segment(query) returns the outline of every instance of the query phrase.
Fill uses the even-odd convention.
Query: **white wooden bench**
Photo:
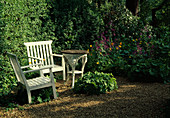
[[[25,85],[27,91],[28,97],[28,103],[31,103],[31,91],[34,90],[43,88],[48,87],[50,87],[51,86],[53,90],[54,99],[56,99],[57,98],[55,85],[53,76],[52,69],[54,67],[50,66],[41,67],[42,63],[38,63],[34,65],[25,66],[21,67],[16,56],[16,55],[9,53],[7,53],[8,58],[9,57],[11,64],[13,68],[18,81],[19,82],[23,84],[24,85]],[[26,73],[28,73],[36,71],[41,71],[45,70],[48,69],[50,73],[50,78],[46,77],[41,74],[40,75],[42,76],[34,78],[27,80],[25,76]],[[32,67],[34,66],[41,66],[37,69],[24,71],[21,69],[30,68],[28,67]]]
[[[33,65],[41,62],[43,65],[41,66],[45,67],[50,65],[54,68],[52,68],[52,72],[56,72],[63,71],[63,80],[65,80],[65,64],[64,60],[63,55],[57,54],[53,54],[52,52],[52,48],[51,46],[52,42],[51,40],[49,41],[45,41],[31,42],[27,42],[23,44],[27,47],[27,51],[28,59],[30,65],[33,64]],[[62,60],[61,65],[56,65],[58,64],[54,63],[54,58],[53,58],[54,56],[62,58]],[[44,71],[43,69],[41,74],[48,73],[49,73],[49,69],[45,69]],[[31,66],[31,69],[37,69],[40,67],[36,66]]]

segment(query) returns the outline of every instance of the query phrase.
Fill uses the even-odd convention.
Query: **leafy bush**
[[[115,9],[113,15],[111,12],[106,15],[104,20],[105,22],[105,27],[103,31],[98,35],[98,40],[94,41],[93,45],[90,46],[90,52],[88,65],[87,67],[93,70],[112,72],[115,74],[118,74],[128,76],[130,80],[155,81],[168,81],[169,71],[169,60],[168,62],[169,54],[169,29],[167,28],[156,29],[149,25],[144,26],[142,22],[139,18],[134,16],[127,10],[123,7],[118,7],[120,8]],[[125,12],[119,12],[123,10]]]
[[[73,90],[75,93],[88,94],[96,94],[107,93],[105,92],[110,91],[118,88],[116,80],[116,78],[114,78],[112,74],[101,73],[96,71],[97,72],[91,73],[93,72],[89,72],[85,74],[84,75],[83,77],[79,79],[75,82],[75,86]]]
[[[52,3],[53,9],[51,9],[52,17],[53,15],[52,19],[55,24],[55,34],[57,38],[57,41],[55,38],[54,41],[55,46],[60,46],[57,48],[52,48],[56,51],[54,52],[59,52],[60,50],[67,49],[84,49],[86,50],[90,44],[90,42],[93,42],[96,38],[97,35],[100,31],[100,29],[103,23],[100,13],[97,11],[94,5],[95,4],[88,4],[90,3],[86,1],[88,0],[56,0],[56,1]]]
[[[8,58],[5,56],[6,52],[10,52],[16,54],[19,59],[21,63],[21,65],[26,65],[28,64],[27,59],[27,53],[25,45],[24,47],[24,42],[34,41],[47,40],[51,40],[55,39],[55,35],[52,28],[53,24],[49,15],[50,10],[48,9],[50,8],[49,4],[47,4],[46,0],[14,0],[16,1],[10,0],[1,0],[0,5],[0,58],[0,96],[5,96],[10,94],[11,90],[13,90],[17,85],[17,84],[14,72]]]

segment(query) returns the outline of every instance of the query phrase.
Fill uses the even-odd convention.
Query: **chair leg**
[[[73,67],[72,70],[72,88],[74,88],[75,76],[75,67]]]
[[[63,70],[63,80],[66,80],[66,75],[64,74],[66,74],[65,70],[66,72],[65,65],[66,67],[65,60],[66,59],[62,58],[62,62]]]
[[[55,85],[52,85],[53,92],[54,98],[55,100],[57,98]]]
[[[27,90],[28,100],[29,105],[32,101],[31,98],[31,91],[29,90]]]
[[[69,70],[69,65],[68,64],[66,65],[67,69],[67,82],[69,79],[69,72],[68,74]]]
[[[66,80],[65,73],[65,68],[63,71],[63,80]]]

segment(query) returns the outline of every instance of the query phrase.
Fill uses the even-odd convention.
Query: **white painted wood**
[[[47,55],[47,59],[48,63],[47,61],[48,64],[46,65],[51,65],[50,61],[50,57],[48,45],[46,43],[46,49]]]
[[[67,70],[67,80],[69,80],[69,74],[72,74],[72,88],[74,88],[75,76],[75,74],[81,74],[81,77],[83,77],[84,69],[85,65],[87,61],[87,54],[63,54],[66,64]],[[78,65],[78,60],[81,59],[82,57],[82,68],[79,70],[75,70],[76,68],[77,63]],[[70,72],[69,67],[70,66],[72,70]]]
[[[21,84],[25,85],[27,91],[28,99],[28,103],[31,103],[31,91],[34,90],[43,88],[48,87],[52,87],[53,91],[54,99],[56,99],[57,98],[55,85],[52,71],[51,68],[54,66],[48,66],[40,68],[35,70],[31,70],[23,72],[22,69],[27,68],[25,67],[30,67],[30,65],[21,67],[16,56],[16,55],[9,53],[7,53],[8,56],[10,60],[12,66],[16,75],[18,82],[23,83]],[[49,69],[50,74],[50,78],[42,76],[34,78],[29,79],[27,80],[24,74],[27,73],[37,71],[43,70],[44,69]],[[38,64],[41,65],[43,64]]]
[[[63,55],[57,54],[52,54],[52,50],[51,46],[52,42],[51,40],[49,41],[45,41],[31,42],[27,42],[23,44],[27,47],[28,62],[29,60],[30,65],[32,65],[33,63],[33,65],[41,62],[43,64],[42,67],[48,66],[51,65],[53,66],[52,71],[52,72],[56,72],[63,71],[63,80],[65,80],[65,64],[64,60]],[[54,64],[54,59],[53,61],[54,56],[62,58],[62,62],[61,63],[63,64],[59,65],[56,65],[56,61]],[[44,69],[46,70],[42,70],[43,73],[50,73],[49,69]],[[38,66],[32,66],[31,69],[38,69]],[[36,48],[35,46],[37,46],[37,50]],[[36,60],[34,63],[34,59]]]

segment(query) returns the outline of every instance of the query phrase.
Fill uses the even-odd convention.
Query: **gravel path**
[[[24,110],[20,110],[17,108],[8,112],[0,111],[0,117],[6,117],[13,118],[17,117],[28,118],[43,118],[47,117],[52,118],[50,117],[57,118],[165,118],[164,110],[168,101],[170,98],[169,89],[169,85],[158,83],[150,83],[128,82],[125,78],[117,77],[118,86],[119,86],[118,90],[110,92],[106,94],[87,96],[89,95],[84,95],[74,94],[71,90],[70,84],[64,85],[62,81],[57,81],[56,85],[58,89],[57,89],[59,93],[59,97],[55,100],[45,103],[30,105],[27,104],[23,106]]]

